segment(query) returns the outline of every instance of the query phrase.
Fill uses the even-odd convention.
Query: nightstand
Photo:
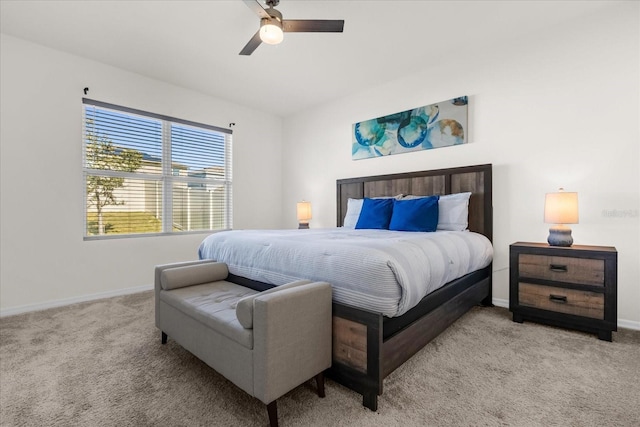
[[[575,245],[570,247],[558,247],[540,243],[517,242],[510,245],[510,293],[509,308],[513,315],[513,321],[520,323],[526,320],[579,330],[597,334],[600,339],[612,341],[612,331],[617,331],[617,250],[613,247]]]

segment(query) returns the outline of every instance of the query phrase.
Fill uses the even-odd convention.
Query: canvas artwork
[[[467,125],[468,97],[464,96],[449,100],[357,123],[352,126],[352,156],[353,160],[411,152],[467,143]]]

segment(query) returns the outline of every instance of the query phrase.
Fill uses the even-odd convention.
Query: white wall
[[[639,211],[639,79],[639,3],[630,2],[610,8],[609,12],[552,28],[523,40],[510,40],[488,52],[461,53],[444,58],[441,65],[339,100],[285,119],[283,150],[283,211],[287,226],[295,227],[295,202],[304,198],[313,203],[312,227],[332,227],[336,222],[335,180],[341,178],[487,163],[493,163],[494,245],[494,297],[504,304],[508,299],[508,245],[516,241],[546,242],[549,226],[542,221],[544,194],[560,187],[579,193],[580,223],[572,227],[575,244],[616,246],[619,252],[618,311],[621,326],[640,327],[639,249],[640,245]],[[469,118],[470,144],[358,161],[351,161],[351,127],[352,123],[460,96],[470,96]],[[615,216],[607,216],[603,211],[616,211]]]
[[[197,258],[197,246],[207,234],[91,241],[83,241],[83,206],[81,154],[83,87],[89,87],[89,98],[203,123],[226,127],[234,121],[234,228],[276,228],[281,226],[281,142],[282,120],[269,114],[253,110],[92,61],[50,49],[2,34],[1,43],[1,134],[1,258],[0,307],[5,313],[35,306],[44,306],[97,294],[102,295],[152,284],[154,264]]]

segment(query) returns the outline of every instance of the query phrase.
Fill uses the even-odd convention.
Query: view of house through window
[[[85,237],[101,236],[176,233],[193,231],[230,229],[232,225],[231,131],[224,129],[144,112],[91,100],[84,99],[83,169],[85,178]]]

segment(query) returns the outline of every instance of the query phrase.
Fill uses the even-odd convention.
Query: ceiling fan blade
[[[262,6],[258,0],[243,0],[244,3],[260,17],[263,18],[270,18],[270,16]]]
[[[283,20],[283,32],[343,32],[344,24],[344,20]]]
[[[262,42],[260,38],[259,29],[250,40],[241,51],[239,54],[242,55],[251,55],[253,52],[261,43]]]

